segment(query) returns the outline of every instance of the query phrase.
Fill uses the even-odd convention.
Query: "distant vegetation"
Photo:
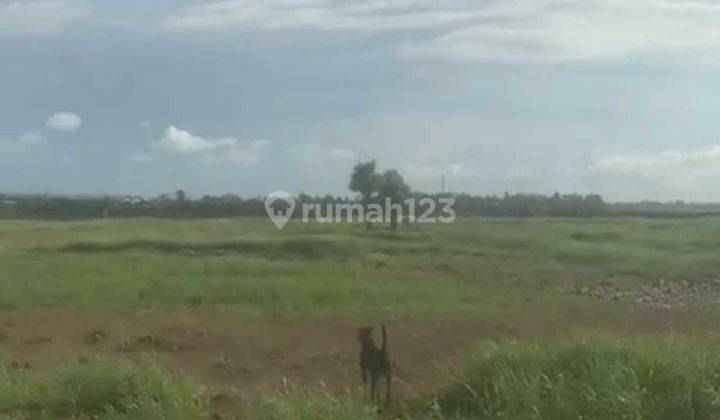
[[[57,196],[0,194],[0,218],[71,219],[81,219],[114,217],[217,218],[252,216],[265,216],[264,198],[243,198],[236,195],[207,196],[197,199],[189,199],[184,192],[178,190],[176,194],[147,198],[136,196]],[[546,196],[531,194],[506,194],[502,196],[477,196],[465,194],[426,194],[408,192],[407,197],[423,198],[456,197],[455,209],[459,215],[522,217],[547,216],[552,217],[583,217],[604,216],[609,214],[607,206],[601,197],[593,194],[584,196],[576,194]],[[296,199],[301,203],[326,205],[340,203],[364,203],[363,199],[327,195],[322,197],[300,194]],[[301,216],[300,206],[296,206],[295,216]],[[421,215],[425,207],[417,209],[416,213]]]
[[[221,218],[251,216],[256,217],[265,217],[264,197],[245,198],[231,194],[216,196],[207,195],[196,199],[189,198],[182,190],[172,194],[165,194],[155,197],[125,196],[62,196],[7,194],[0,194],[0,218],[67,219],[86,219],[112,217]],[[720,204],[707,203],[667,202],[606,203],[600,195],[561,194],[557,193],[549,196],[537,194],[505,194],[501,196],[491,195],[484,196],[467,194],[411,192],[404,194],[404,198],[415,197],[416,201],[425,197],[437,199],[441,197],[453,197],[457,200],[454,208],[459,216],[520,217],[605,217],[628,216],[661,217],[694,217],[720,214]],[[320,204],[322,209],[329,204],[365,203],[366,197],[312,196],[301,193],[296,198],[299,203]],[[296,206],[295,217],[301,216],[300,206]],[[415,214],[420,214],[426,208],[417,208]]]
[[[350,197],[327,195],[314,197],[301,192],[295,197],[298,204],[295,208],[294,217],[302,216],[302,204],[312,205],[316,216],[325,217],[328,207],[338,204],[360,204],[367,210],[369,205],[390,203],[401,206],[404,214],[411,214],[409,199],[414,199],[414,214],[429,217],[438,217],[443,208],[438,205],[433,213],[425,214],[428,207],[420,202],[422,198],[431,198],[437,204],[441,198],[455,198],[454,211],[461,216],[528,217],[584,217],[634,216],[657,217],[693,217],[720,214],[720,204],[688,203],[682,201],[666,202],[644,202],[607,204],[599,194],[561,194],[557,192],[549,196],[538,194],[506,193],[501,196],[445,192],[436,193],[414,192],[398,171],[391,169],[377,173],[375,160],[355,164],[349,178],[348,189],[357,195]],[[265,197],[244,198],[233,194],[217,196],[206,195],[195,199],[188,196],[184,190],[179,190],[174,193],[151,197],[126,195],[122,196],[58,196],[19,194],[0,194],[0,218],[67,219],[87,219],[113,217],[220,218],[249,216],[262,217],[266,215]],[[399,221],[397,212],[389,212],[391,228],[397,228]],[[368,222],[366,227],[371,228],[372,224]]]
[[[535,194],[505,194],[501,197],[450,193],[445,192],[432,194],[412,191],[398,171],[390,169],[380,173],[376,171],[376,162],[373,160],[356,164],[350,176],[348,187],[357,197],[323,196],[312,196],[301,193],[295,198],[301,204],[320,205],[319,216],[323,216],[328,206],[336,204],[359,204],[366,208],[373,203],[399,205],[404,208],[403,214],[409,214],[410,198],[414,199],[414,214],[437,218],[441,209],[439,205],[432,214],[425,214],[426,206],[419,200],[430,197],[437,203],[440,198],[455,198],[455,211],[460,215],[527,217],[539,216],[560,217],[590,217],[607,215],[607,208],[601,196],[594,194],[585,195],[571,194],[546,196]],[[0,194],[0,218],[76,219],[114,217],[223,218],[245,216],[266,216],[264,197],[244,198],[231,194],[216,196],[206,195],[199,199],[190,199],[184,190],[179,190],[174,193],[151,198],[136,196],[61,196]],[[399,220],[396,212],[390,212],[392,228],[397,228]],[[302,205],[297,205],[293,217],[302,216]],[[373,227],[368,221],[367,228]]]
[[[251,216],[256,217],[265,217],[264,197],[245,198],[232,194],[217,196],[207,195],[196,199],[190,198],[181,190],[173,194],[165,194],[155,197],[127,196],[56,196],[46,195],[0,194],[0,218],[69,219],[86,219],[112,217],[221,218]],[[707,216],[720,214],[720,203],[698,203],[678,201],[666,202],[649,201],[618,203],[607,203],[598,194],[554,194],[549,196],[538,194],[473,195],[462,193],[436,193],[408,192],[403,198],[415,197],[416,201],[425,197],[436,199],[443,197],[453,197],[456,201],[454,208],[459,216],[518,217],[609,217],[628,216],[678,218]],[[329,204],[364,203],[364,197],[316,196],[301,193],[295,198],[299,203],[320,204],[322,209]],[[301,216],[300,206],[296,206],[294,217]],[[417,208],[415,214],[420,214],[426,208]]]

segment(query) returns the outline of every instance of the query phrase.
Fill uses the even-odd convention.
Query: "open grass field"
[[[720,218],[664,219],[507,219],[459,218],[455,223],[402,226],[397,233],[381,228],[369,232],[359,225],[302,224],[295,221],[279,232],[267,219],[215,220],[115,219],[86,221],[0,221],[0,357],[7,369],[0,372],[0,415],[4,417],[155,418],[245,417],[266,419],[303,418],[546,418],[718,418],[720,414],[720,339],[716,339],[720,316],[708,292],[700,305],[690,299],[672,307],[621,299],[602,299],[574,291],[597,286],[630,293],[662,279],[669,284],[708,285],[720,277]],[[356,326],[382,323],[389,325],[391,357],[395,364],[395,404],[379,416],[363,394],[357,366]]]

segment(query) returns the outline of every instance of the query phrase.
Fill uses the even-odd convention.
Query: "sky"
[[[667,200],[720,201],[720,0],[227,0],[223,1],[131,0],[0,0],[0,192],[20,193],[153,195],[184,189],[191,197],[229,193],[256,197],[278,189],[298,193],[348,195],[349,173],[357,162],[376,158],[379,170],[397,169],[414,190],[437,192],[444,173],[448,190],[475,194],[530,193],[598,193],[610,201]]]

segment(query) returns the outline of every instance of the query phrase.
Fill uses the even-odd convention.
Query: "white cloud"
[[[659,1],[655,0],[555,0],[536,3],[544,6],[538,10],[503,10],[503,6],[497,7],[497,18],[475,24],[460,26],[431,40],[404,47],[402,51],[408,57],[432,57],[473,60],[477,59],[519,61],[576,60],[616,58],[636,54],[658,54],[715,51],[720,45],[720,4],[713,2],[674,0]]]
[[[0,5],[0,35],[21,35],[25,34],[38,35],[52,35],[60,33],[70,24],[89,15],[89,10],[72,1],[29,1],[11,1],[4,5]]]
[[[207,139],[184,130],[171,126],[166,130],[165,134],[156,144],[159,148],[168,152],[182,154],[199,154],[202,160],[208,163],[215,163],[219,162],[241,164],[257,164],[262,162],[267,147],[271,144],[271,140],[255,140],[247,142],[241,142],[233,137],[228,137],[216,139]]]
[[[40,134],[36,133],[28,132],[15,139],[0,139],[0,155],[17,155],[40,150],[45,143],[45,139]]]
[[[20,144],[26,147],[36,147],[41,146],[45,144],[45,140],[43,136],[37,133],[28,132],[22,135],[19,140]]]
[[[610,173],[648,177],[670,177],[674,175],[693,173],[700,171],[713,170],[720,171],[720,145],[714,145],[707,148],[694,151],[684,152],[669,150],[654,154],[617,156],[601,159],[591,165],[589,169],[594,172],[603,173]]]
[[[307,0],[296,1],[280,0],[230,0],[183,6],[167,19],[166,26],[175,31],[221,31],[225,30],[262,31],[301,29],[371,33],[395,31],[425,31],[415,37],[416,41],[402,45],[399,52],[405,57],[474,60],[538,61],[601,59],[622,57],[633,54],[658,54],[696,52],[715,52],[720,46],[720,3],[710,0],[530,0],[473,2],[458,0],[435,2],[427,0],[363,0],[353,1]]]
[[[157,142],[157,146],[164,150],[175,153],[181,153],[188,154],[211,150],[219,148],[224,148],[236,145],[238,141],[234,138],[207,139],[194,135],[187,131],[171,126],[165,132],[164,136]]]
[[[58,131],[76,131],[82,124],[82,118],[76,114],[69,112],[58,112],[50,117],[47,121],[46,126],[48,129]]]
[[[462,2],[447,0],[442,8],[434,2],[426,0],[400,0],[394,1],[380,0],[350,1],[340,2],[325,0],[303,0],[299,1],[275,0],[230,0],[182,7],[168,19],[167,25],[171,30],[186,31],[213,31],[233,29],[250,30],[275,30],[305,28],[329,31],[350,31],[373,32],[428,29],[478,18],[485,15],[481,8],[471,9],[463,6]]]
[[[624,200],[652,199],[671,200],[679,199],[700,200],[718,200],[716,181],[720,176],[720,145],[713,145],[701,149],[686,151],[669,150],[653,153],[620,155],[599,159],[589,166],[589,171],[594,183],[605,196],[614,197]]]

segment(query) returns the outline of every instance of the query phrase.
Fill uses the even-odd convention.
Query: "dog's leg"
[[[388,407],[390,403],[391,393],[391,372],[392,371],[388,370],[386,376],[386,396],[385,405],[386,409]]]

